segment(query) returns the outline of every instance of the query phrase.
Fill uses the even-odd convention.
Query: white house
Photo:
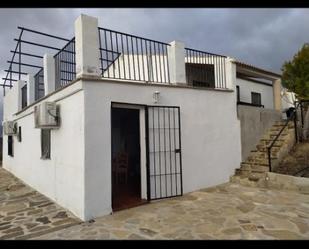
[[[37,190],[71,211],[81,219],[86,220],[149,201],[177,196],[199,189],[226,182],[240,164],[242,155],[241,125],[237,115],[237,102],[253,104],[255,108],[261,109],[262,104],[265,108],[282,110],[280,75],[247,66],[228,57],[185,48],[183,42],[175,41],[168,44],[98,27],[98,19],[81,14],[75,22],[75,37],[54,55],[46,53],[43,57],[43,67],[35,74],[24,73],[26,78],[21,77],[15,80],[7,76],[5,80],[11,82],[5,93],[3,118],[6,127],[3,139],[3,167]],[[257,82],[256,77],[265,77],[270,83]],[[16,49],[14,55],[24,53]],[[21,71],[15,70],[18,76],[23,75]],[[11,66],[8,71],[12,75],[13,70]],[[20,60],[17,64],[25,67]],[[24,32],[34,32],[22,28]],[[17,46],[23,42],[19,40]],[[7,126],[11,124],[13,129]]]

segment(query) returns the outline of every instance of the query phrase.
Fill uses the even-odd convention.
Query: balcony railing
[[[99,28],[100,56],[102,75],[103,78],[107,78],[128,80],[149,82],[166,83],[170,83],[170,77],[169,73],[167,47],[168,49],[169,44],[132,35],[120,32],[102,28]]]
[[[223,88],[223,89],[227,88],[226,79],[226,66],[225,68],[226,60],[226,56],[200,51],[188,48],[186,48],[185,51],[186,73],[186,80],[188,85],[200,87],[217,88]]]
[[[99,47],[101,75],[105,78],[136,81],[139,82],[150,82],[170,84],[169,60],[170,60],[168,51],[171,45],[166,43],[103,28],[98,28],[99,38]],[[41,99],[44,95],[44,84],[43,55],[57,53],[54,55],[55,63],[55,79],[56,89],[63,87],[76,78],[76,61],[75,38],[69,40],[61,37],[40,32],[22,27],[18,27],[20,33],[17,39],[14,39],[17,43],[11,59],[9,65],[6,76],[3,78],[4,82],[0,86],[11,88],[13,83],[19,80],[26,80],[26,74],[33,74],[35,79],[35,100]],[[187,48],[185,50],[186,78],[187,84],[200,87],[219,88],[226,89],[226,57],[221,55],[209,53]],[[30,39],[25,39],[25,34],[31,34]],[[50,38],[54,43],[46,45]],[[60,42],[66,42],[60,47]]]
[[[35,100],[37,100],[43,97],[44,97],[45,93],[44,86],[44,72],[43,68],[37,72],[34,76],[35,88]]]
[[[54,56],[55,60],[55,77],[56,89],[60,88],[64,86],[75,79],[76,79],[76,63],[75,42],[75,38],[73,38]]]

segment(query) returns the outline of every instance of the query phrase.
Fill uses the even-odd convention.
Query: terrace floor
[[[164,240],[175,239],[182,240],[186,239],[245,240],[274,240],[278,239],[291,240],[298,240],[309,239],[309,195],[300,194],[295,192],[280,191],[246,187],[236,184],[227,183],[216,187],[193,192],[180,197],[158,201],[153,203],[117,212],[112,215],[99,218],[92,223],[85,223],[39,237],[38,239],[116,239],[160,239]]]
[[[75,217],[69,212],[53,202],[49,199],[23,183],[7,171],[0,167],[0,240],[9,239],[28,239],[65,228],[69,226],[75,225],[80,223],[80,220]]]
[[[297,192],[272,190],[259,188],[246,187],[238,184],[228,183],[190,193],[180,197],[158,201],[122,211],[96,219],[92,222],[86,222],[82,223],[69,212],[63,209],[35,191],[20,182],[8,172],[0,168],[0,239],[43,239],[48,240],[59,239],[63,240],[72,239],[162,239],[262,239],[270,240],[277,239],[309,239],[309,195],[301,194]]]

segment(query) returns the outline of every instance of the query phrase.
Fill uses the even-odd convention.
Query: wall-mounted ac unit
[[[3,124],[3,130],[5,135],[16,135],[17,133],[17,123],[14,121],[4,121]]]
[[[36,128],[47,129],[52,129],[59,128],[60,124],[60,119],[59,114],[60,114],[59,110],[59,106],[54,102],[42,102],[41,104],[35,107],[34,115],[35,119],[35,126]]]

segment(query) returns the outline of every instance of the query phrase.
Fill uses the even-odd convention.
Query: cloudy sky
[[[74,34],[74,20],[82,13],[99,17],[99,26],[137,35],[165,42],[169,42],[173,40],[185,41],[186,47],[227,55],[268,70],[279,72],[283,62],[291,58],[305,42],[309,42],[309,9],[218,9],[187,9],[173,8],[162,9],[158,8],[148,9],[96,9],[92,8],[83,9],[0,9],[0,54],[0,77],[4,76],[4,71],[9,65],[5,62],[11,58],[10,50],[14,50],[16,44],[13,40],[18,34],[17,25],[68,38],[72,38]]]

